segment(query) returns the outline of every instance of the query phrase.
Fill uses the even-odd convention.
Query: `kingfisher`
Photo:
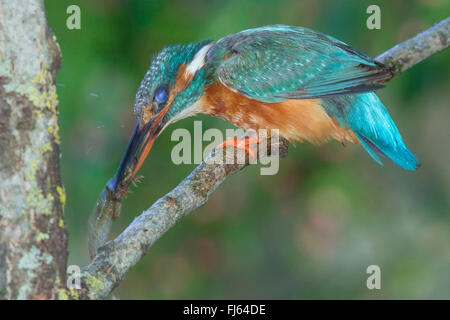
[[[245,130],[254,129],[278,130],[280,136],[290,141],[306,141],[316,144],[334,140],[361,144],[375,161],[381,164],[380,156],[391,160],[404,169],[415,170],[420,166],[417,158],[406,146],[396,126],[382,102],[374,92],[393,76],[393,69],[355,50],[346,44],[330,36],[307,28],[283,25],[272,25],[246,30],[226,36],[217,41],[209,40],[196,43],[172,45],[166,46],[153,58],[137,92],[134,105],[136,124],[116,175],[108,183],[107,188],[116,193],[125,192],[143,163],[158,135],[170,124],[181,119],[201,113],[217,117]],[[247,148],[249,144],[256,144],[260,141],[256,138],[242,143],[237,139],[226,140],[220,147],[231,145],[240,148]]]

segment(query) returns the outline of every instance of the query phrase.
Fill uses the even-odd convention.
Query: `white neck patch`
[[[215,42],[211,42],[203,47],[195,54],[194,58],[188,65],[186,70],[193,75],[205,64],[205,58],[208,51],[213,44]]]

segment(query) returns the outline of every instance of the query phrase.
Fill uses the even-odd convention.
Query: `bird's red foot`
[[[217,149],[224,148],[229,146],[233,146],[235,148],[239,149],[244,150],[248,153],[250,157],[254,159],[255,158],[255,154],[253,150],[252,150],[250,146],[253,145],[258,144],[262,141],[261,140],[260,138],[255,138],[245,137],[240,139],[234,138],[229,138],[222,143],[220,144],[216,147]]]

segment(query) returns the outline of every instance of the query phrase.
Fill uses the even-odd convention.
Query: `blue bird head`
[[[136,119],[136,124],[116,175],[108,183],[108,188],[117,194],[124,193],[136,174],[145,159],[155,140],[165,127],[172,122],[191,115],[195,113],[194,103],[201,98],[208,77],[204,67],[207,51],[211,45],[211,41],[205,41],[184,45],[174,45],[163,48],[152,60],[151,64],[144,77],[137,92],[134,105],[134,112]]]

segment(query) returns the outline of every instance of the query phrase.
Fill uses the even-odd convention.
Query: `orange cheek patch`
[[[175,80],[175,85],[173,90],[172,91],[173,95],[175,95],[180,92],[184,90],[185,90],[192,80],[194,75],[188,71],[186,66],[185,64],[181,64],[178,70],[178,72],[177,76]]]
[[[147,105],[149,106],[144,107],[143,112],[143,119],[144,123],[146,123],[152,119],[154,115],[154,113],[152,105]]]

